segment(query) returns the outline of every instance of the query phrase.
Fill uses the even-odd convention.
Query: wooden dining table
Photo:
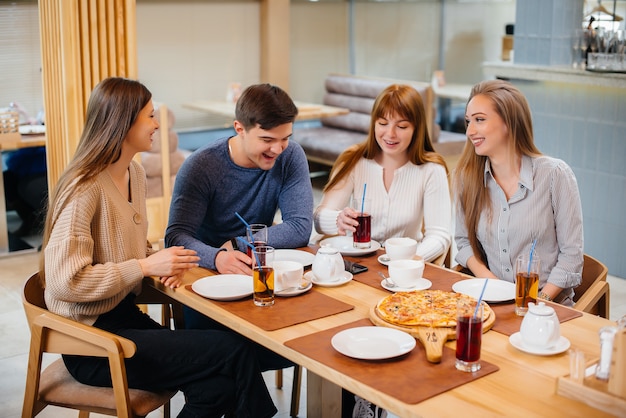
[[[146,278],[145,285],[164,293],[173,299],[218,321],[233,330],[285,357],[307,369],[307,417],[341,417],[341,387],[346,389],[402,417],[448,417],[535,416],[602,417],[611,415],[581,402],[556,394],[557,380],[569,375],[569,356],[567,351],[553,355],[535,355],[520,351],[509,342],[509,335],[518,330],[522,317],[514,318],[512,301],[490,304],[496,316],[494,327],[483,335],[481,354],[484,372],[476,374],[457,371],[454,366],[455,340],[446,342],[441,363],[429,363],[423,355],[423,349],[419,340],[414,351],[397,358],[372,361],[346,357],[332,348],[331,339],[339,330],[359,326],[372,326],[369,318],[376,303],[390,293],[381,286],[379,272],[387,273],[387,268],[377,260],[384,250],[377,250],[374,254],[343,257],[368,267],[368,271],[355,275],[348,283],[335,287],[320,287],[316,285],[309,291],[301,295],[287,298],[277,297],[273,307],[254,307],[251,297],[229,302],[210,300],[194,292],[190,285],[198,279],[218,273],[202,268],[191,269],[184,277],[184,284],[176,289],[169,289],[153,278]],[[558,305],[561,334],[569,340],[572,347],[583,351],[589,364],[597,360],[600,352],[598,330],[613,322]],[[470,277],[453,270],[427,263],[423,276],[433,283],[432,289],[450,290],[453,283]],[[299,249],[314,254],[319,247],[312,245]],[[329,306],[329,312],[318,312],[316,318],[312,311]]]

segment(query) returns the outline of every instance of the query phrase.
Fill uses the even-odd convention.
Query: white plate
[[[350,272],[344,270],[343,275],[339,280],[330,282],[324,281],[319,281],[315,276],[312,271],[308,271],[310,272],[305,273],[304,278],[316,285],[323,287],[336,287],[347,283],[352,280],[353,276]]]
[[[362,255],[369,254],[378,250],[382,246],[376,241],[372,240],[370,248],[362,249],[354,248],[353,243],[353,238],[349,236],[336,236],[325,239],[320,242],[320,245],[328,245],[333,247],[339,250],[342,255],[352,256],[357,255]]]
[[[369,360],[376,360],[396,357],[407,353],[414,349],[416,342],[415,338],[408,334],[402,331],[386,327],[367,326],[348,329],[341,331],[334,335],[330,342],[333,348],[342,354],[353,358]]]
[[[404,292],[429,289],[432,285],[432,282],[429,280],[424,278],[420,278],[418,282],[415,286],[409,288],[395,287],[390,287],[385,279],[381,281],[381,286],[387,290],[394,292]]]
[[[20,124],[19,129],[20,134],[25,135],[38,135],[45,134],[46,130],[46,126],[44,125],[21,125]]]
[[[295,261],[301,263],[305,267],[311,266],[316,255],[305,251],[292,249],[276,249],[274,261]]]
[[[522,340],[520,332],[516,332],[509,337],[509,342],[516,348],[521,351],[531,354],[543,356],[548,356],[552,355],[559,354],[569,349],[570,345],[570,341],[565,337],[561,336],[559,340],[555,346],[548,349],[538,348],[526,345]]]
[[[383,254],[378,257],[378,262],[383,265],[388,266],[391,260],[389,259],[387,254]]]
[[[252,295],[253,291],[253,281],[251,276],[236,274],[223,274],[219,275],[209,276],[199,279],[192,284],[192,289],[197,293],[205,297],[216,300],[225,301],[237,300]]]
[[[290,297],[299,295],[304,293],[308,291],[312,288],[312,284],[310,281],[305,288],[299,289],[295,288],[288,291],[279,291],[275,292],[275,295],[281,297]]]
[[[515,299],[515,284],[507,281],[494,279],[475,278],[456,282],[452,287],[453,291],[471,296],[478,300],[486,279],[488,283],[483,296],[483,300],[487,302],[501,302]]]

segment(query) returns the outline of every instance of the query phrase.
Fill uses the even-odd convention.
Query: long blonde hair
[[[100,82],[93,90],[90,96],[87,108],[85,126],[75,153],[72,159],[60,177],[50,197],[46,217],[40,261],[40,276],[43,280],[45,276],[44,250],[49,240],[52,229],[57,218],[74,194],[78,191],[87,183],[119,159],[121,155],[123,142],[141,110],[148,104],[152,97],[151,93],[144,85],[137,81],[118,77],[111,77]]]
[[[377,119],[391,114],[395,114],[408,121],[414,126],[414,130],[410,145],[407,150],[410,162],[416,165],[420,165],[429,162],[440,164],[448,171],[447,166],[442,156],[435,152],[427,128],[426,114],[422,98],[414,87],[402,84],[392,84],[383,90],[377,97],[373,105],[369,131],[365,141],[347,149],[337,159],[332,168],[329,181],[325,186],[324,191],[330,190],[350,173],[352,169],[361,158],[373,159],[382,151],[375,138],[375,124]]]
[[[464,220],[467,228],[469,241],[476,258],[487,265],[487,260],[476,233],[481,214],[486,211],[491,215],[492,211],[490,200],[489,190],[484,186],[484,169],[488,157],[477,155],[471,142],[468,138],[454,174],[453,189],[457,198],[457,202],[464,211]],[[477,95],[482,95],[490,100],[496,113],[501,117],[505,124],[516,155],[538,156],[542,154],[534,144],[532,120],[530,108],[524,95],[514,86],[510,83],[502,80],[489,80],[478,83],[473,87],[467,104]]]

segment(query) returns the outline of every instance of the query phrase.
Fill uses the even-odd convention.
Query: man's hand
[[[251,259],[244,253],[237,250],[232,251],[219,251],[216,256],[215,263],[217,271],[222,274],[239,274],[252,275],[251,264]]]

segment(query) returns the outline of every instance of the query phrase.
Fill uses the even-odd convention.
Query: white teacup
[[[391,260],[396,260],[409,259],[413,258],[416,254],[416,250],[418,244],[416,240],[408,237],[397,237],[385,240],[385,249],[387,254]]]
[[[402,288],[411,288],[416,286],[421,278],[425,267],[424,261],[422,260],[404,259],[406,260],[392,260],[388,266],[389,275],[395,284]]]
[[[282,261],[275,261],[273,264],[275,279],[275,291],[279,291],[290,288],[297,288],[301,285],[303,276],[303,266],[301,263],[294,261],[280,260]]]

